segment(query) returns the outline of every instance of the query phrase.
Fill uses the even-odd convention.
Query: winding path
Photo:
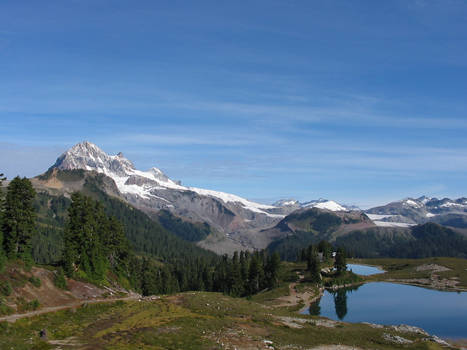
[[[121,301],[136,300],[142,297],[138,295],[132,295],[123,298],[103,299],[98,299],[82,300],[72,303],[64,305],[58,306],[49,307],[45,307],[41,309],[25,313],[19,313],[0,317],[0,322],[5,321],[12,323],[19,319],[35,316],[47,313],[54,312],[67,309],[76,308],[86,304],[105,303],[110,302]]]

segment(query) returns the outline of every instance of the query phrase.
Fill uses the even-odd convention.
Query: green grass
[[[107,304],[95,304],[79,308],[75,311],[67,310],[19,320],[13,324],[0,323],[0,349],[53,349],[52,345],[39,339],[39,331],[46,328],[49,340],[54,341],[73,338],[79,348],[100,349],[214,349],[225,348],[221,344],[239,348],[248,347],[255,348],[266,339],[273,341],[276,348],[307,348],[320,344],[343,344],[375,349],[393,349],[399,347],[384,340],[382,333],[397,334],[416,342],[399,348],[410,349],[440,349],[436,345],[422,340],[422,336],[395,333],[392,329],[375,329],[366,325],[341,323],[338,327],[330,328],[306,324],[300,329],[290,328],[279,320],[278,316],[298,317],[310,320],[315,317],[301,315],[283,310],[277,310],[250,300],[229,297],[218,293],[192,292],[153,301],[118,302]]]

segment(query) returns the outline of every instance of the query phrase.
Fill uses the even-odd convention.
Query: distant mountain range
[[[123,154],[109,155],[94,144],[86,141],[74,146],[59,157],[54,165],[44,174],[33,179],[35,186],[50,193],[65,195],[81,188],[84,177],[74,177],[73,171],[83,171],[90,174],[101,174],[100,190],[137,208],[186,239],[185,228],[189,226],[189,240],[194,241],[200,246],[219,253],[230,253],[236,250],[249,249],[261,249],[292,235],[301,235],[310,238],[313,233],[317,237],[333,240],[356,229],[367,229],[380,226],[398,228],[402,230],[414,225],[431,222],[462,229],[467,228],[467,198],[452,200],[447,198],[441,199],[422,197],[416,199],[410,198],[362,211],[358,207],[341,204],[332,200],[322,199],[302,202],[292,199],[284,199],[269,205],[257,203],[229,193],[186,186],[171,179],[159,169],[154,167],[146,171],[138,170]],[[328,219],[337,223],[324,229],[320,222]]]
[[[412,225],[421,224],[428,222],[433,222],[448,226],[463,228],[467,228],[467,198],[450,199],[446,198],[440,199],[423,196],[418,198],[408,198],[370,209],[366,211],[367,215],[371,219],[379,226],[396,226],[407,227]]]
[[[296,200],[292,199],[286,199],[280,200],[274,203],[273,206],[287,208],[294,210],[305,208],[315,208],[324,209],[332,211],[344,211],[361,210],[355,206],[351,206],[340,204],[334,201],[321,198],[317,200],[313,200],[306,202],[302,203]]]

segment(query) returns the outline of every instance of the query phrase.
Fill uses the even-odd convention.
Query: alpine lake
[[[355,323],[364,322],[387,325],[394,325],[405,324],[419,327],[431,334],[439,337],[452,339],[467,338],[467,292],[446,292],[408,285],[384,282],[370,282],[355,287],[339,289],[335,291],[325,290],[324,295],[315,303],[311,304],[309,308],[302,313],[306,314],[319,315],[332,319]],[[385,272],[379,268],[365,265],[348,264],[348,269],[359,275],[368,275]]]

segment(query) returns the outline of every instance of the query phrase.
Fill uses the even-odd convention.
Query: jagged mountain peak
[[[115,156],[111,156],[106,153],[96,145],[88,141],[84,141],[75,145],[60,156],[52,167],[64,170],[81,169],[92,171],[92,170],[106,174],[113,173],[121,176],[126,174],[130,171],[135,169],[131,161],[125,158],[121,152]]]

